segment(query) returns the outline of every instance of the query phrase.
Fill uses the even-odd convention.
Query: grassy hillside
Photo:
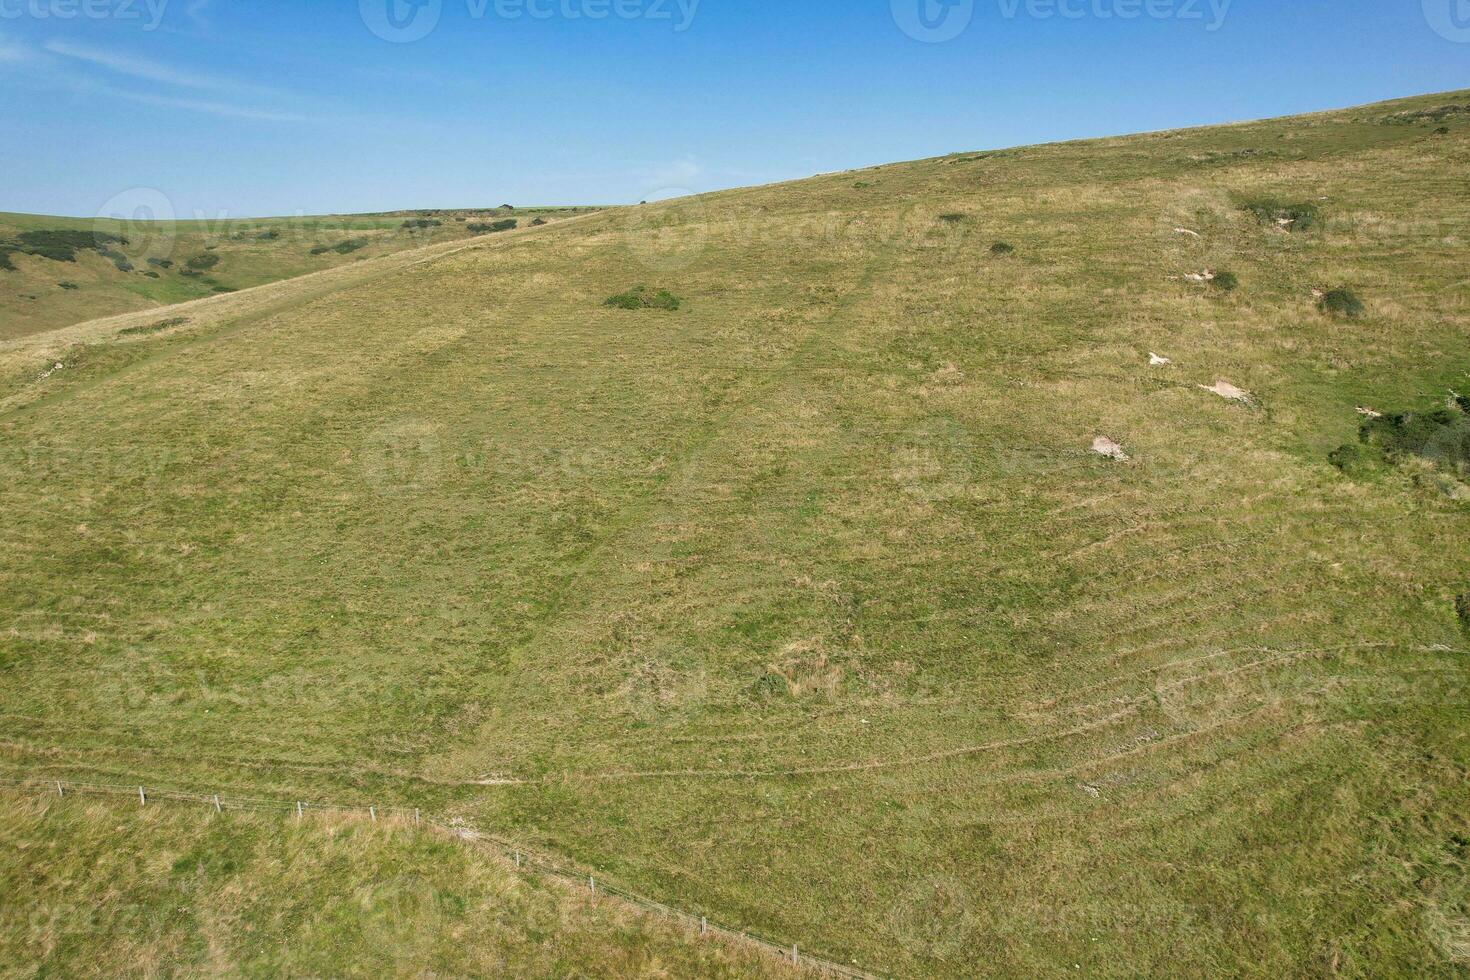
[[[98,322],[0,347],[0,768],[12,773],[238,788],[261,794],[431,806],[606,870],[648,893],[873,969],[903,974],[1459,974],[1470,964],[1470,661],[1470,516],[1454,392],[1470,391],[1470,204],[1468,92],[1294,119],[934,159],[619,211],[368,262],[171,311]]]
[[[100,220],[0,213],[0,342],[104,316],[159,306],[246,288],[432,243],[461,240],[491,231],[486,227],[512,218],[523,225],[557,220],[590,210],[574,208],[400,212],[390,214],[167,222]]]
[[[300,822],[257,814],[115,804],[18,796],[0,792],[0,886],[8,899],[0,906],[0,959],[6,976],[625,976],[775,976],[793,972],[768,957],[626,913],[615,901],[593,901],[568,889],[527,880],[472,848],[400,827],[317,817]]]

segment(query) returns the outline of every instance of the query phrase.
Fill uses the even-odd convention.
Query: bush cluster
[[[474,234],[496,233],[516,229],[518,225],[518,219],[503,219],[488,223],[472,223],[467,225],[467,230]]]
[[[681,307],[681,301],[666,289],[653,290],[645,286],[637,286],[629,291],[609,297],[604,303],[605,306],[626,310],[656,309],[675,311]]]
[[[1276,227],[1282,227],[1292,232],[1300,232],[1309,230],[1319,225],[1321,218],[1320,208],[1315,203],[1287,203],[1266,199],[1243,202],[1242,208],[1253,215],[1260,224]]]

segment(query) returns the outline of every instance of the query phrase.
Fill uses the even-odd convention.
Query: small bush
[[[1356,319],[1362,317],[1366,311],[1365,305],[1351,290],[1344,288],[1330,291],[1322,296],[1318,304],[1320,311],[1327,315],[1339,318],[1350,319]]]
[[[1470,417],[1457,398],[1451,406],[1420,412],[1404,412],[1365,420],[1360,427],[1358,444],[1341,447],[1328,458],[1348,475],[1363,475],[1385,464],[1401,464],[1406,458],[1415,457],[1430,462],[1443,472],[1460,479],[1470,478]]]
[[[160,274],[156,271],[148,270],[142,274],[149,278],[157,279],[161,278]]]
[[[1470,591],[1457,597],[1455,601],[1455,610],[1463,628],[1470,634]]]
[[[1433,131],[1433,135],[1442,136],[1449,135],[1451,131],[1449,127],[1445,126],[1440,126]]]
[[[165,269],[169,269],[173,267],[174,263],[168,259],[150,257],[147,260],[148,264]]]
[[[57,284],[60,289],[70,291],[79,289],[79,287],[76,283],[68,281],[62,281]]]
[[[256,239],[260,241],[272,241],[280,238],[280,232],[276,230],[268,230],[257,234]]]
[[[10,257],[12,250],[6,246],[0,245],[0,271],[6,271],[11,272],[18,271]]]
[[[473,234],[497,233],[518,228],[518,219],[504,219],[489,223],[474,223],[467,225],[467,229]]]
[[[1348,443],[1329,453],[1328,459],[1331,464],[1353,479],[1365,479],[1380,471],[1385,461],[1381,452],[1372,447],[1359,443]]]
[[[870,187],[873,185],[869,182],[865,181],[858,181],[853,184],[854,189],[865,189]]]
[[[1224,292],[1230,292],[1235,290],[1239,284],[1238,276],[1232,272],[1226,271],[1216,272],[1214,279],[1209,283],[1215,288]]]
[[[402,229],[411,230],[417,230],[438,227],[442,225],[442,221],[435,219],[418,218],[414,219],[405,220],[401,226]]]
[[[543,218],[538,217],[531,222],[532,226],[543,226],[547,224],[547,221]]]
[[[331,245],[320,245],[311,249],[309,254],[320,255],[332,252],[339,254],[348,254],[367,246],[369,242],[364,239],[350,239]]]
[[[1258,200],[1244,203],[1243,208],[1254,216],[1260,224],[1275,227],[1281,227],[1293,232],[1306,231],[1319,226],[1321,218],[1320,209],[1314,203],[1284,203],[1272,200]]]
[[[937,216],[939,220],[948,223],[957,223],[963,221],[967,215],[960,213],[944,213]]]
[[[220,257],[216,254],[210,253],[205,253],[189,258],[186,263],[187,268],[197,273],[212,269],[218,265],[220,261]]]
[[[681,307],[681,301],[666,289],[653,290],[644,286],[638,286],[626,292],[609,297],[604,303],[605,306],[626,310],[655,309],[675,311]]]
[[[119,331],[119,336],[145,335],[159,332],[189,322],[183,317],[174,317],[149,325],[126,328]]]
[[[1016,250],[1014,246],[1006,242],[998,241],[993,244],[990,248],[990,254],[997,256],[1003,256],[1013,254]]]

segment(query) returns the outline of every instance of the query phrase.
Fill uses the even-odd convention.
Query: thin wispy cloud
[[[17,42],[10,40],[0,33],[0,64],[18,64],[30,61],[35,56],[29,49]]]
[[[93,86],[92,90],[112,97],[161,108],[170,108],[205,113],[223,117],[264,121],[301,123],[311,121],[309,117],[296,113],[274,111],[211,101],[135,92],[104,86]]]
[[[66,40],[54,39],[44,45],[46,52],[88,63],[135,79],[173,86],[240,96],[278,96],[284,94],[268,88],[183,70],[151,60],[104,50]]]

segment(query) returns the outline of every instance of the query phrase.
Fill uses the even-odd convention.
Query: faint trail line
[[[1307,659],[1329,657],[1345,651],[1390,648],[1395,645],[1383,642],[1365,642],[1275,653],[1267,648],[1251,647],[1234,648],[1141,669],[1135,677],[1150,677],[1165,671],[1209,663],[1228,656],[1251,652],[1273,654],[1247,663],[1179,678],[1140,694],[1058,709],[1057,716],[1072,716],[1096,709],[1112,709],[1107,715],[1079,725],[918,754],[787,768],[677,769],[612,772],[564,772],[524,778],[511,776],[463,780],[437,778],[416,774],[285,762],[174,755],[136,747],[123,747],[123,753],[152,758],[187,758],[208,764],[253,769],[281,769],[347,778],[372,777],[446,788],[554,786],[570,782],[621,782],[690,779],[714,780],[737,779],[773,779],[852,774],[921,766],[975,755],[1047,743],[1099,731],[1138,714],[1140,708],[1156,701],[1160,693]],[[69,749],[0,741],[0,745],[24,752],[58,755],[65,753],[95,754],[107,750]],[[63,761],[58,764],[81,768],[90,764]],[[1430,648],[1416,648],[1423,652],[1457,652]],[[1072,694],[1095,690],[1102,685],[1092,685]],[[1176,739],[1196,734],[1198,730],[1170,737]],[[1054,709],[1061,698],[1042,705]]]

